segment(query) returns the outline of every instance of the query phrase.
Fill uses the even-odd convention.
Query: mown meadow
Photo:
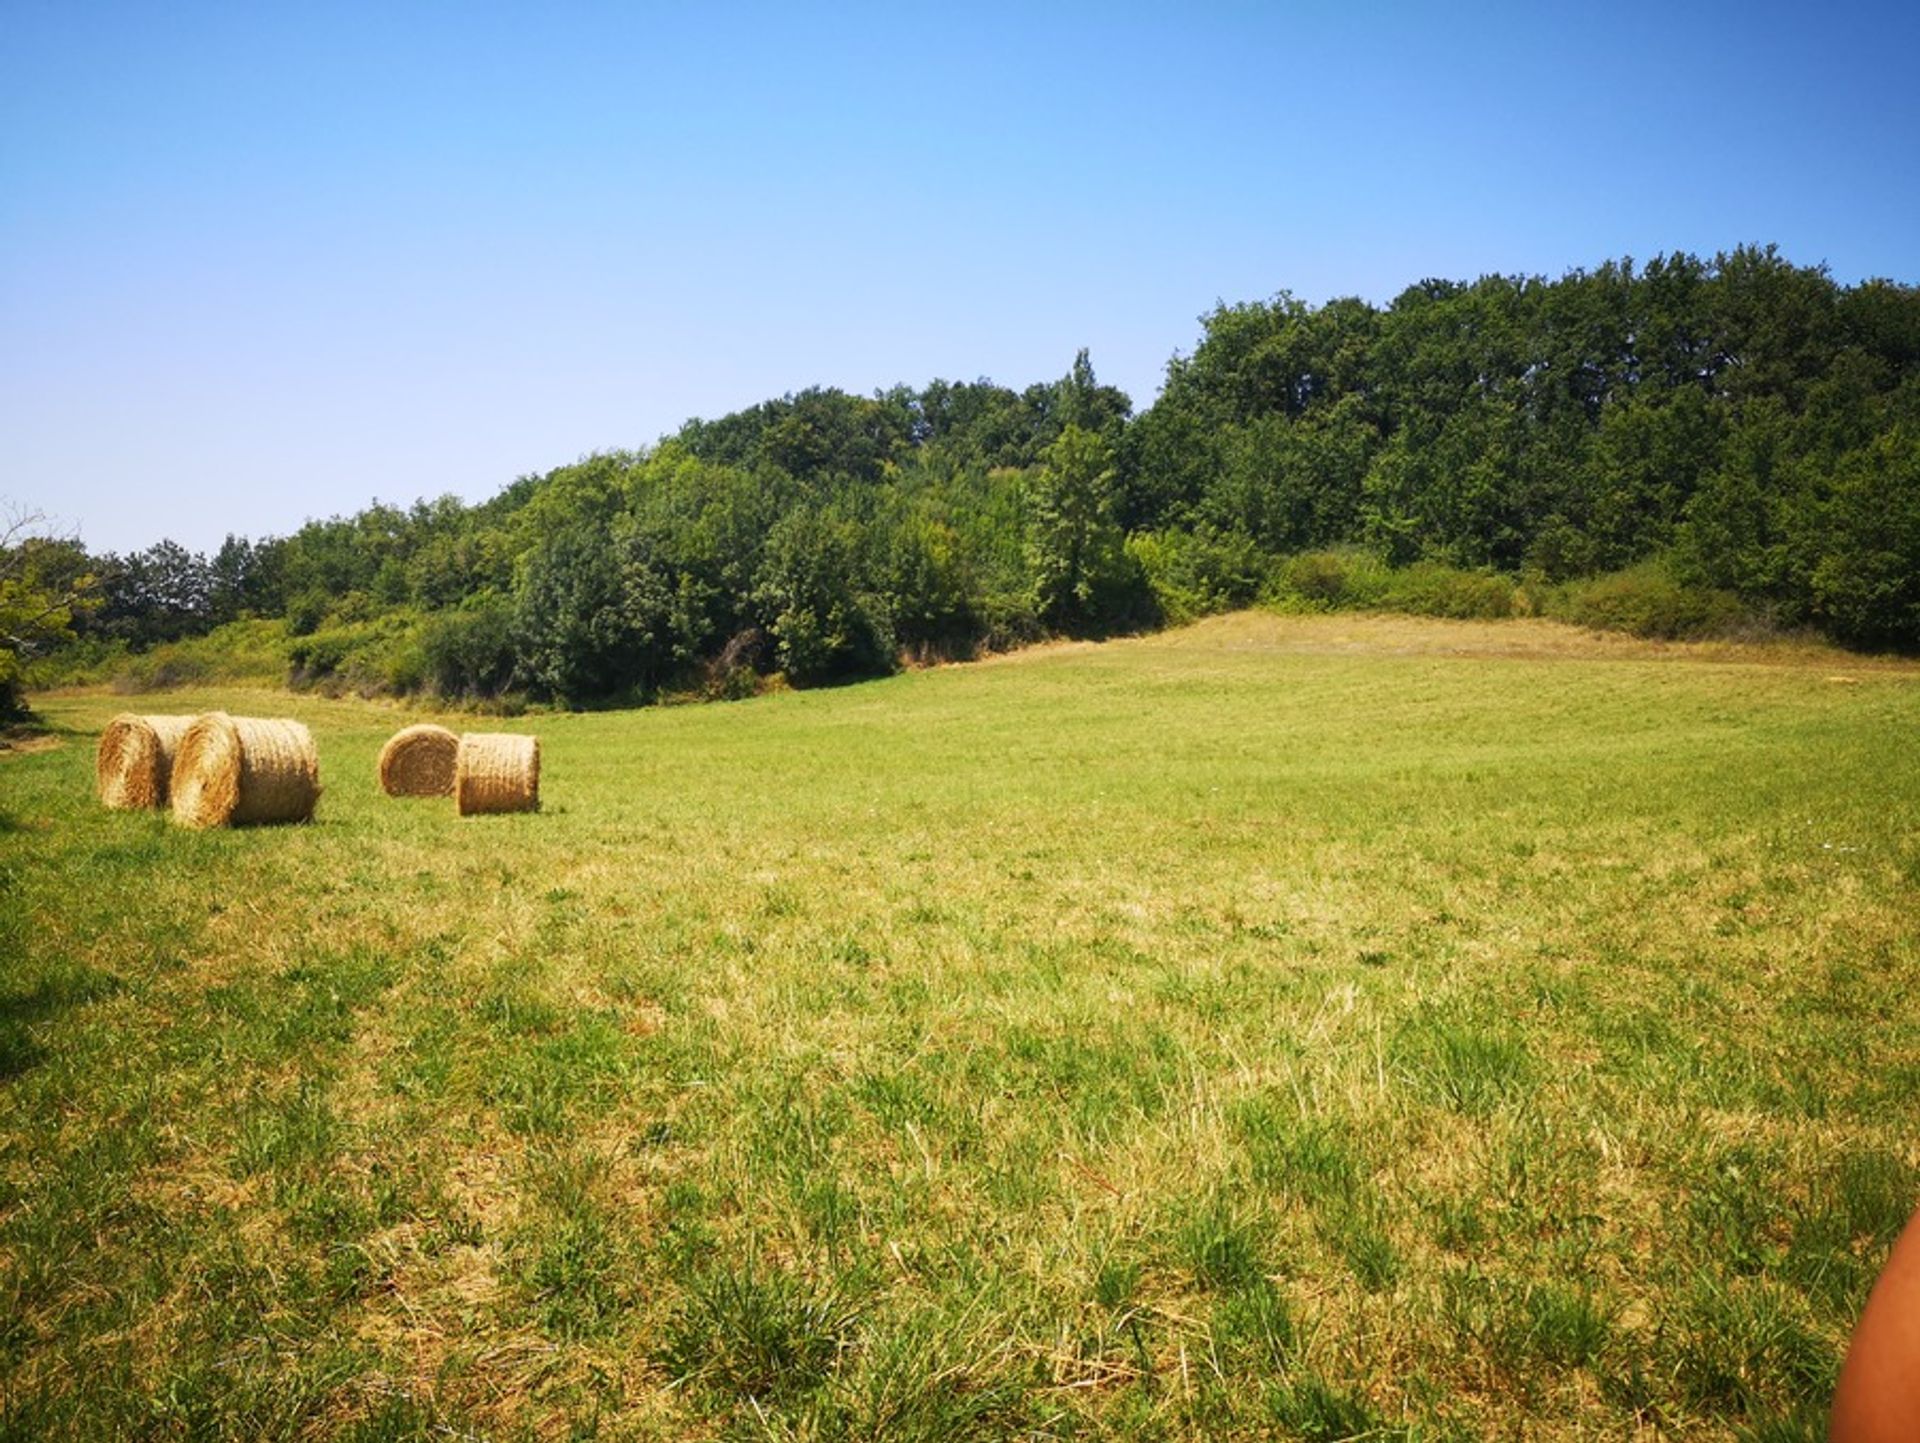
[[[325,793],[312,826],[198,834],[93,803],[92,738],[127,699],[96,691],[39,697],[55,744],[0,757],[0,1435],[9,1438],[1368,1438],[1816,1438],[1847,1331],[1920,1183],[1920,669],[1815,649],[1661,646],[1555,626],[1241,613],[1140,640],[1047,647],[988,662],[726,704],[489,720],[543,738],[543,813],[459,820],[449,804],[386,800],[372,782],[381,740],[421,712],[234,688],[138,699],[138,708],[299,716],[319,738]]]

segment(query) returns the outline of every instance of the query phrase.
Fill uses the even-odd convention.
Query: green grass
[[[319,736],[325,794],[313,826],[200,835],[93,805],[90,739],[121,701],[83,692],[42,699],[65,745],[0,758],[0,1438],[1144,1438],[1814,1437],[1848,1328],[1915,1195],[1920,1145],[1920,674],[1826,652],[1670,648],[1549,625],[1241,615],[1135,642],[1055,648],[863,685],[721,705],[491,722],[541,733],[544,813],[460,821],[446,804],[384,800],[372,782],[379,742],[413,714],[363,703],[219,689],[156,700],[303,717]]]

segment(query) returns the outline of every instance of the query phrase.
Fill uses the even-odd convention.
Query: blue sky
[[[472,499],[596,449],[647,444],[682,423],[815,383],[851,389],[986,375],[1015,387],[1063,374],[1079,346],[1143,407],[1215,301],[1356,294],[1382,302],[1421,277],[1561,271],[1612,257],[1770,241],[1848,282],[1873,274],[1920,282],[1920,6],[1363,5],[802,7],[591,5],[118,6],[7,0],[0,7],[0,498],[46,512],[102,550],[290,531],[307,518],[450,491]]]

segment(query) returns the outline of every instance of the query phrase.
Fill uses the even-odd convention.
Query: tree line
[[[1382,307],[1351,298],[1312,307],[1289,296],[1215,308],[1148,410],[1098,380],[1084,351],[1062,379],[1017,391],[980,379],[857,395],[817,387],[682,429],[645,452],[601,454],[512,484],[488,501],[378,505],[257,542],[234,536],[209,557],[167,541],[123,557],[46,539],[10,547],[0,585],[73,592],[59,629],[77,647],[129,655],[220,629],[274,621],[295,679],[476,698],[511,693],[572,704],[646,699],[672,687],[730,693],[775,670],[804,685],[885,672],[906,656],[954,656],[1052,634],[1109,634],[1286,593],[1297,601],[1338,600],[1343,564],[1409,576],[1444,609],[1611,577],[1612,596],[1649,588],[1689,601],[1669,614],[1816,628],[1850,646],[1920,648],[1920,289],[1877,279],[1847,287],[1766,247],[1702,258],[1679,254],[1544,277],[1419,282]]]

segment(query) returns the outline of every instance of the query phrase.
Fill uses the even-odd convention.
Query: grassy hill
[[[1139,641],[1074,646],[730,705],[519,719],[543,738],[543,813],[460,821],[446,804],[385,800],[372,782],[379,742],[415,714],[363,703],[217,689],[141,703],[298,715],[316,730],[326,791],[313,826],[200,835],[93,805],[90,739],[123,700],[76,692],[42,703],[66,744],[0,758],[0,1436],[234,1437],[1128,1437],[1814,1437],[1848,1327],[1915,1194],[1920,1147],[1920,670],[1826,652],[1651,645],[1552,625],[1236,615]]]

